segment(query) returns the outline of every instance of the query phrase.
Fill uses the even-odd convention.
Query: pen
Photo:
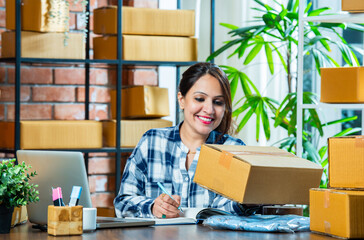
[[[73,186],[72,191],[70,197],[69,206],[76,206],[78,205],[78,201],[79,201],[82,189],[82,187],[80,186]]]
[[[168,195],[171,199],[175,201],[175,200],[170,193],[167,192],[167,191],[162,184],[163,183],[157,182],[158,185],[163,192],[164,193]],[[183,212],[183,211],[180,205],[178,208],[179,209],[182,214]]]
[[[52,188],[53,202],[55,207],[56,206],[65,206],[65,205],[62,198],[62,191],[60,187],[56,187],[58,188]]]

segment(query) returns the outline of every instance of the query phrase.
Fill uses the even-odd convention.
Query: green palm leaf
[[[271,103],[267,103],[265,98],[263,98],[263,100],[261,104],[260,115],[261,113],[261,118],[265,135],[266,139],[269,140],[270,138],[270,125],[267,110],[264,104],[270,105],[269,104]],[[259,138],[258,139],[259,141]]]
[[[261,114],[260,114],[262,110],[262,105],[260,100],[257,105],[257,107],[255,111],[256,119],[256,141],[259,141],[260,129],[260,120]]]
[[[256,56],[260,51],[263,46],[264,45],[260,42],[258,42],[249,53],[246,58],[244,62],[244,65],[248,65]]]
[[[272,51],[268,43],[265,43],[264,46],[265,47],[265,51],[268,62],[269,67],[271,74],[274,74],[274,65],[273,60]]]
[[[220,23],[220,25],[230,29],[233,30],[235,30],[239,28],[239,27],[232,24],[226,23]]]

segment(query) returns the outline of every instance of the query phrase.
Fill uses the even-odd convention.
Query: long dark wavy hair
[[[217,65],[212,63],[202,62],[191,66],[182,74],[182,78],[179,85],[179,90],[183,97],[185,97],[187,93],[194,84],[203,76],[207,74],[211,75],[218,80],[222,90],[225,104],[225,112],[222,120],[219,126],[215,130],[223,134],[230,133],[230,128],[232,120],[232,107],[230,85],[226,75],[222,69]]]

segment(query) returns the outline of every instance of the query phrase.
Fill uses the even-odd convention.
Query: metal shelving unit
[[[317,105],[313,104],[303,104],[303,69],[304,65],[303,56],[304,29],[303,26],[305,22],[316,22],[339,23],[364,23],[364,13],[358,13],[352,14],[345,12],[338,12],[340,13],[324,16],[320,16],[304,17],[304,10],[306,6],[306,1],[300,1],[299,6],[299,12],[298,39],[298,56],[302,56],[298,58],[298,67],[297,90],[297,143],[296,152],[297,156],[302,156],[303,152],[303,140],[302,142],[303,134],[303,125],[302,118],[304,109],[355,109],[362,110],[362,121],[361,125],[364,126],[364,104],[336,104],[318,103]]]
[[[9,153],[16,153],[16,151],[20,149],[20,108],[21,104],[20,95],[20,89],[21,85],[20,78],[21,73],[20,70],[23,63],[32,63],[71,64],[83,64],[85,67],[85,120],[89,120],[89,90],[90,84],[89,79],[90,65],[105,64],[115,65],[117,70],[117,81],[116,90],[117,94],[116,141],[116,148],[85,149],[50,149],[48,150],[67,151],[79,151],[85,153],[85,163],[87,171],[88,169],[88,153],[100,152],[115,153],[115,168],[116,194],[120,186],[121,172],[121,153],[126,152],[131,152],[134,148],[120,148],[120,137],[121,103],[122,71],[123,65],[156,66],[172,66],[176,67],[176,81],[178,87],[181,66],[189,66],[194,64],[197,62],[180,62],[148,61],[131,61],[122,59],[122,31],[118,31],[117,50],[117,60],[108,60],[90,59],[89,53],[90,47],[89,41],[90,37],[90,21],[87,22],[86,49],[86,59],[58,59],[36,58],[22,58],[21,55],[21,0],[16,0],[15,24],[16,28],[16,41],[15,45],[16,49],[14,58],[0,58],[0,62],[7,62],[15,64],[15,116],[14,120],[15,124],[15,145],[14,149],[0,149],[0,152]],[[211,54],[214,50],[214,36],[215,0],[211,0],[211,29],[210,48]],[[122,29],[122,0],[118,0],[118,13],[117,23],[118,29]],[[177,9],[181,9],[181,0],[177,0]],[[86,12],[90,11],[89,1],[86,7]],[[177,113],[176,120],[179,121]]]

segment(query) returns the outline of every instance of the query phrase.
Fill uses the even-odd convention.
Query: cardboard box
[[[69,33],[67,41],[66,40],[67,45],[64,44],[66,39],[64,33],[39,33],[35,32],[21,31],[21,56],[25,58],[52,58],[75,59],[85,59],[85,48],[84,37],[82,33]],[[3,58],[15,57],[15,31],[8,31],[1,34],[2,40],[2,44],[1,53]]]
[[[69,30],[69,7],[65,0],[55,0],[51,1],[47,0],[22,0],[21,15],[21,26],[22,30],[28,31],[49,32],[64,32]],[[6,28],[10,30],[15,30],[15,0],[6,0]]]
[[[323,170],[321,166],[305,159],[300,158],[279,148],[273,147],[262,147],[206,144],[202,146],[195,174],[194,181],[202,186],[237,202],[248,204],[309,204],[309,189],[315,187],[319,186]]]
[[[83,232],[83,206],[71,206],[73,207],[65,206],[56,206],[48,205],[47,222],[47,231],[49,235],[57,236],[70,235],[81,235]]]
[[[123,35],[123,45],[122,58],[125,60],[154,61],[197,61],[197,38],[179,37],[149,36]],[[97,37],[93,38],[94,54],[94,59],[117,59],[117,36],[106,36],[104,37]]]
[[[172,122],[167,120],[161,119],[146,119],[144,120],[121,120],[121,130],[120,128],[121,136],[120,140],[121,142],[121,147],[135,147],[138,143],[144,133],[150,129],[157,128],[172,127]],[[103,141],[105,147],[116,147],[116,120],[112,120],[110,121],[103,121]]]
[[[329,189],[310,189],[310,230],[344,238],[364,238],[364,191],[348,191]]]
[[[364,67],[341,67],[339,68],[321,68],[321,102],[330,103],[355,103],[364,102]]]
[[[104,217],[116,217],[115,210],[115,208],[113,207],[97,207],[97,216]]]
[[[123,7],[122,10],[122,34],[170,36],[194,36],[195,32],[195,15],[193,10],[169,10],[145,8]],[[117,6],[108,6],[106,7],[98,8],[94,10],[94,33],[99,34],[108,35],[112,34],[117,35]]]
[[[20,128],[21,132],[20,139],[20,149],[67,149],[90,148],[102,148],[102,123],[97,121],[89,120],[75,120],[77,121],[69,120],[44,120],[42,121],[20,121]],[[14,134],[15,122],[0,122],[0,132],[2,133],[0,137],[0,148],[14,148]]]
[[[364,12],[364,1],[362,0],[342,0],[342,11],[357,12]]]
[[[122,89],[121,98],[121,117],[126,118],[158,118],[170,115],[169,114],[169,106],[168,89],[150,86],[137,86],[133,87],[127,88]],[[111,90],[110,96],[111,98],[110,105],[112,118],[116,120],[116,90]]]
[[[335,188],[357,188],[364,189],[364,136],[351,136],[347,137],[333,137],[328,139],[328,149],[329,171],[329,186]]]

